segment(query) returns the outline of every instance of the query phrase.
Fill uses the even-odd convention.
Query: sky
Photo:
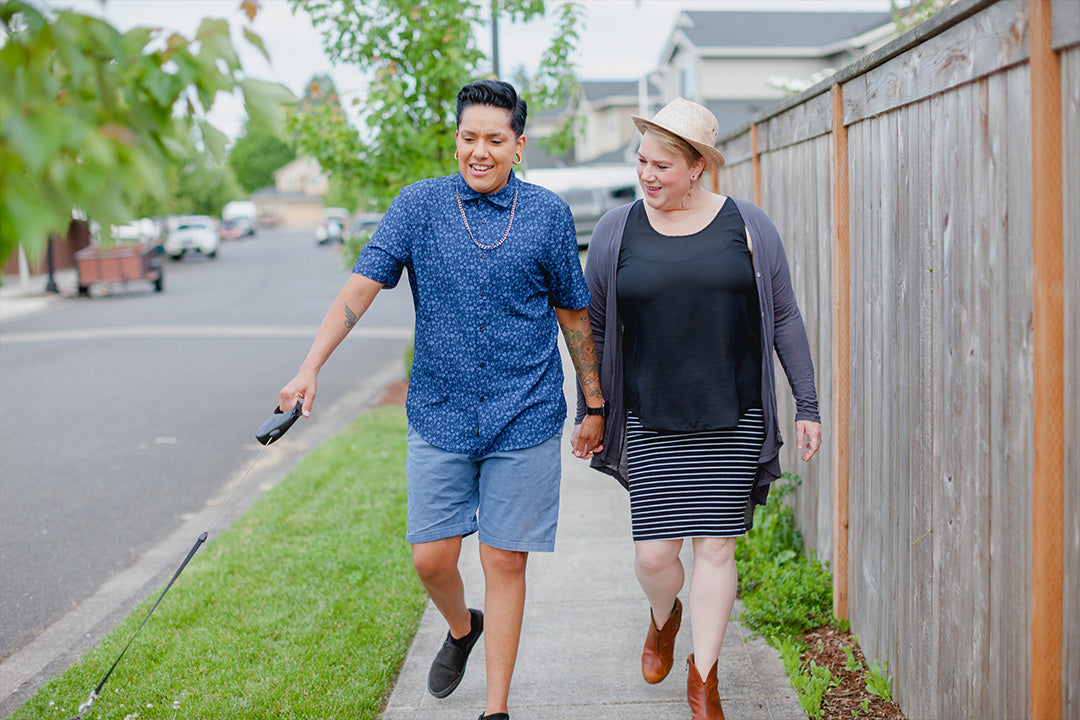
[[[366,79],[354,66],[334,66],[323,52],[319,33],[313,28],[306,13],[291,14],[287,0],[261,0],[261,8],[251,28],[262,37],[271,61],[241,38],[238,30],[248,22],[239,11],[240,0],[104,0],[45,0],[50,8],[72,8],[88,14],[102,15],[121,31],[138,26],[167,28],[191,38],[203,17],[219,17],[229,20],[245,74],[282,83],[299,95],[312,75],[329,73],[347,106],[350,98],[365,91]],[[578,50],[574,59],[580,80],[637,79],[655,69],[679,11],[728,9],[743,10],[791,9],[810,10],[844,9],[859,10],[889,10],[889,0],[585,0],[579,3],[584,10]],[[520,65],[531,75],[554,30],[554,21],[546,18],[525,24],[498,23],[501,76],[509,78]],[[245,114],[239,97],[219,97],[209,120],[232,139],[242,133]],[[477,46],[490,56],[491,41],[490,25],[477,29]],[[556,1],[549,0],[549,8],[556,8]]]

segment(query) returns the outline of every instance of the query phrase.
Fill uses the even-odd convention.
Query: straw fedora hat
[[[718,123],[714,115],[705,107],[678,96],[656,113],[651,120],[632,114],[633,122],[642,135],[647,129],[658,128],[674,135],[687,142],[699,152],[705,160],[705,172],[711,172],[723,167],[725,161],[721,153],[715,146],[718,133]]]

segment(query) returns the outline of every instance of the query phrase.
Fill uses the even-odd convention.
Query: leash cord
[[[130,638],[114,662],[84,703],[80,705],[77,714],[69,720],[80,720],[93,704],[111,675],[149,619],[198,550],[207,539],[209,531],[215,526],[219,518],[262,456],[270,442],[263,444],[258,454],[219,509],[207,529],[200,534],[195,543],[154,604]]]

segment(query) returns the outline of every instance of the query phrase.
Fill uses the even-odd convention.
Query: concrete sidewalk
[[[78,282],[76,272],[73,268],[54,272],[54,278],[59,292],[46,292],[47,277],[43,275],[32,275],[24,282],[18,275],[5,275],[0,286],[0,323],[45,311],[61,300],[76,295]]]
[[[528,567],[528,590],[522,636],[509,700],[512,720],[686,720],[691,716],[685,699],[686,659],[691,651],[689,616],[685,612],[675,651],[675,667],[660,685],[650,686],[641,677],[640,656],[649,618],[648,605],[634,575],[628,496],[615,480],[592,470],[568,451],[569,424],[565,432],[560,520],[556,552],[531,554]],[[730,623],[718,667],[720,694],[728,720],[789,720],[805,717],[775,651],[737,622]],[[382,720],[473,720],[484,710],[485,694],[483,637],[474,649],[463,682],[451,696],[439,701],[426,691],[427,671],[445,636],[448,626],[429,602]],[[469,606],[482,608],[484,590],[476,537],[464,541],[461,565]],[[684,546],[683,562],[689,572],[691,558],[688,541]],[[680,598],[687,603],[685,586]]]

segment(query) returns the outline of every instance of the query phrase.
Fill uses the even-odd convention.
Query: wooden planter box
[[[78,291],[80,295],[88,295],[90,287],[95,284],[108,283],[126,283],[133,280],[145,280],[153,283],[155,291],[159,292],[163,290],[163,269],[157,245],[148,244],[126,244],[103,248],[93,245],[74,253],[78,277]]]

